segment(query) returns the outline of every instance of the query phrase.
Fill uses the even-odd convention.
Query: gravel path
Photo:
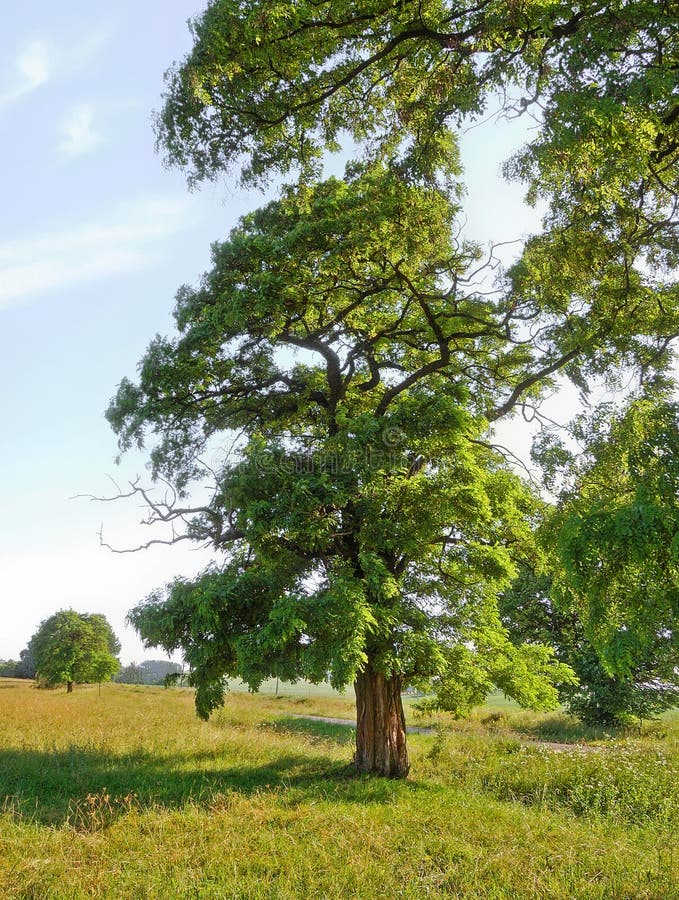
[[[585,752],[593,752],[602,748],[584,744],[556,742],[545,741],[521,737],[517,737],[523,745],[545,748],[557,752],[570,752],[574,751]],[[356,728],[356,720],[349,719],[297,714],[292,717],[297,719]],[[435,729],[426,727],[412,726],[406,726],[407,733],[428,734],[436,734]]]
[[[294,718],[336,725],[356,728],[356,721],[351,719],[337,718],[308,715],[298,715],[292,716]],[[407,726],[405,730],[409,733],[430,734],[435,734],[434,729],[425,727],[411,726]]]

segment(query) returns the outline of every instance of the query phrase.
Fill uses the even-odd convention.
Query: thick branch
[[[495,421],[508,413],[516,406],[523,394],[534,385],[558,371],[564,367],[581,353],[581,348],[577,347],[565,354],[548,366],[519,382],[505,402],[486,413],[486,419],[490,422]]]

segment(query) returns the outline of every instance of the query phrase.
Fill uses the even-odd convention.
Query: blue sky
[[[132,374],[153,334],[169,332],[174,291],[183,283],[195,281],[209,264],[210,242],[225,238],[240,214],[261,204],[262,194],[245,194],[228,180],[189,194],[182,173],[166,170],[154,150],[151,112],[159,107],[163,72],[191,47],[186,20],[202,9],[199,0],[149,0],[102,5],[76,0],[61,4],[36,0],[28,4],[8,4],[0,38],[0,192],[3,214],[0,221],[0,461],[3,476],[0,557],[4,625],[0,633],[0,658],[16,657],[42,619],[61,607],[106,614],[122,641],[124,662],[149,656],[132,630],[124,626],[125,612],[149,592],[179,574],[194,574],[210,556],[179,545],[120,557],[100,547],[97,535],[102,523],[107,540],[126,547],[148,538],[139,527],[140,510],[129,504],[95,504],[73,495],[111,493],[110,475],[122,483],[144,472],[144,457],[134,455],[115,466],[116,441],[102,415],[121,377]],[[510,126],[492,122],[463,136],[463,152],[470,188],[466,212],[469,234],[479,240],[510,240],[537,228],[535,214],[521,204],[521,188],[501,183],[499,163],[526,135],[527,121]]]

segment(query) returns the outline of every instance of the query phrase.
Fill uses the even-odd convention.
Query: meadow
[[[432,734],[410,734],[411,776],[403,782],[354,776],[351,765],[353,730],[299,718],[305,715],[353,717],[353,699],[307,688],[255,695],[234,691],[209,723],[195,718],[192,691],[124,685],[81,686],[68,696],[63,690],[39,691],[29,683],[0,679],[0,898],[165,898],[366,898],[462,897],[467,898],[679,898],[679,714],[673,713],[635,733],[612,735],[587,731],[563,715],[527,714],[498,699],[466,721],[417,721],[435,727]],[[563,749],[538,741],[579,742]]]

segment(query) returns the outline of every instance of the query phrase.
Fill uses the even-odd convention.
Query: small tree
[[[117,671],[120,664],[115,654],[120,651],[120,645],[105,617],[100,614],[79,614],[72,610],[62,610],[43,621],[29,643],[29,650],[35,662],[37,677],[40,683],[46,686],[66,684],[68,693],[72,691],[74,683],[99,682],[109,680]]]

